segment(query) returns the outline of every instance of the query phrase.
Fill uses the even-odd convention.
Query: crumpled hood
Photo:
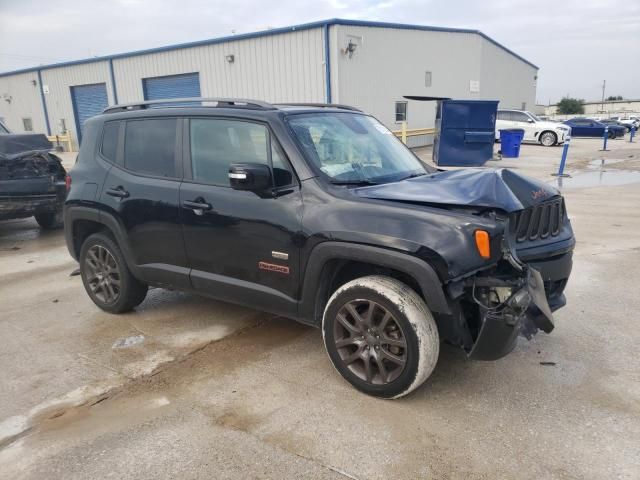
[[[374,199],[417,203],[496,208],[511,213],[541,203],[550,198],[560,194],[558,190],[546,183],[517,173],[508,169],[464,169],[438,172],[397,182],[354,189],[353,192],[361,197]]]

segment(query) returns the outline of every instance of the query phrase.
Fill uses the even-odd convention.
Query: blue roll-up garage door
[[[200,97],[200,86],[198,73],[185,74],[159,77],[147,78],[143,79],[143,88],[145,100],[156,100],[176,98],[185,98]]]
[[[82,135],[85,121],[91,117],[100,114],[108,105],[108,100],[106,87],[105,83],[75,86],[70,87],[74,114],[79,144],[82,139]]]

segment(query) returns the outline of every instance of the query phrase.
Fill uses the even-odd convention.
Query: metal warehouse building
[[[535,101],[537,67],[479,31],[473,30],[335,19],[289,27],[146,50],[49,65],[0,74],[0,118],[13,132],[34,131],[56,135],[69,131],[75,148],[81,140],[83,122],[109,105],[144,100],[201,96],[253,98],[273,102],[323,102],[353,105],[375,116],[394,131],[405,118],[409,128],[428,128],[434,125],[435,107],[433,102],[406,101],[405,95],[499,100],[503,108],[533,108]]]

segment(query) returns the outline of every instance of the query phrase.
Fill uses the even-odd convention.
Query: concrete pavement
[[[601,169],[597,140],[577,139],[572,147],[568,169],[576,179],[596,171],[595,186],[573,188],[569,181],[562,187],[577,238],[573,274],[567,290],[568,306],[556,313],[557,327],[551,335],[539,334],[531,343],[523,339],[511,355],[494,363],[468,362],[459,351],[445,347],[432,377],[416,393],[397,401],[382,401],[358,393],[337,375],[324,352],[319,331],[239,307],[174,292],[154,290],[136,312],[120,316],[104,315],[88,300],[79,278],[68,276],[76,265],[67,255],[60,232],[41,233],[33,220],[0,223],[0,356],[3,378],[0,394],[0,477],[5,478],[344,478],[594,478],[638,478],[640,474],[640,362],[637,357],[640,265],[640,184],[633,179],[640,168],[640,147],[613,140]],[[522,158],[492,162],[490,166],[511,166],[548,182],[559,161],[560,149],[524,145]],[[597,184],[610,171],[629,183],[613,186]]]

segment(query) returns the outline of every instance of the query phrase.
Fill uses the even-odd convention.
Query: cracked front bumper
[[[472,349],[468,354],[469,358],[480,360],[495,360],[503,357],[512,351],[516,344],[518,335],[523,335],[529,338],[539,330],[549,333],[554,329],[554,322],[552,310],[547,299],[543,278],[540,272],[534,268],[528,266],[523,283],[510,297],[510,298],[498,307],[490,308],[480,308],[481,320],[481,327]]]

